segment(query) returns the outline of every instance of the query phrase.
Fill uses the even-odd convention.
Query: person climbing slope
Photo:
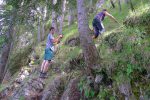
[[[46,46],[45,50],[44,59],[41,66],[40,76],[38,77],[42,78],[46,78],[47,76],[48,68],[50,65],[52,59],[54,55],[54,49],[55,51],[54,43],[59,43],[61,38],[62,38],[62,35],[60,35],[56,38],[53,37],[53,35],[55,32],[55,28],[53,27],[51,27],[49,31],[50,31],[47,38]]]
[[[102,11],[97,14],[94,18],[92,23],[94,32],[94,34],[93,38],[97,38],[99,35],[100,34],[104,32],[105,31],[104,28],[102,21],[106,18],[104,17],[107,16],[113,20],[118,23],[118,22],[112,15],[108,13],[106,9],[103,9]]]

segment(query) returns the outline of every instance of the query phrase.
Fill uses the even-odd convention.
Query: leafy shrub
[[[28,60],[28,55],[31,53],[32,49],[32,45],[29,46],[11,55],[8,63],[9,71],[10,69],[11,74],[13,74],[23,66],[28,64],[29,63]]]

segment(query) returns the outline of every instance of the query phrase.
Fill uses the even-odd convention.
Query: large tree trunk
[[[91,73],[90,74],[92,73],[88,71],[92,71],[91,70],[92,69],[98,68],[96,67],[100,66],[99,64],[100,58],[99,54],[90,35],[90,31],[88,23],[87,13],[84,3],[85,5],[85,0],[77,0],[77,4],[78,18],[78,30],[80,34],[80,40],[84,56],[85,62],[87,66],[88,69],[91,69],[89,70],[87,70],[88,73],[87,74]]]
[[[8,58],[10,49],[10,44],[6,44],[3,48],[1,53],[2,53],[0,61],[0,84],[2,82],[4,75],[5,68],[7,63]]]
[[[13,25],[14,17],[12,16],[10,16],[10,20],[7,33],[6,34],[8,41],[4,46],[1,53],[2,53],[2,55],[0,61],[0,83],[1,83],[3,79],[8,68],[7,64],[9,56],[10,50],[12,46],[12,41],[13,29]]]

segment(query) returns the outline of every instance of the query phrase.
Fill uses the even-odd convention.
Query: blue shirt
[[[101,20],[99,21],[103,21],[105,17],[105,15],[103,11],[101,12],[100,12],[94,17]]]
[[[46,47],[46,48],[50,48],[53,52],[54,48],[53,39],[54,39],[53,35],[50,33],[49,33],[47,38]]]

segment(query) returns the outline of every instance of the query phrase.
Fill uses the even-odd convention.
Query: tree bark
[[[57,21],[58,15],[57,17],[57,12],[55,12],[54,6],[57,2],[57,0],[52,0],[52,21],[51,26],[55,28],[56,33],[59,33],[58,28]]]
[[[62,15],[60,16],[59,25],[60,23],[59,28],[59,34],[62,34],[63,28],[64,16],[65,18],[64,14],[65,16],[66,6],[66,0],[63,0],[62,5]]]
[[[93,0],[90,0],[89,3],[88,11],[89,13],[93,13],[94,11],[94,9]]]
[[[2,54],[0,62],[0,84],[2,82],[4,75],[5,67],[7,63],[8,57],[9,56],[10,44],[6,44],[3,48],[2,50]]]
[[[129,1],[129,0],[125,0],[125,1],[128,5]]]
[[[41,29],[40,18],[38,18],[38,25],[37,36],[38,42],[41,42]]]
[[[13,28],[14,16],[12,16],[14,15],[10,16],[10,20],[8,28],[8,32],[7,30],[6,34],[8,41],[4,46],[2,50],[2,55],[0,61],[0,84],[2,82],[6,72],[8,68],[7,64],[10,52],[10,50],[12,46],[12,43],[14,42],[12,42]]]
[[[110,0],[110,2],[113,8],[115,8],[115,4],[114,4],[113,0]]]
[[[45,36],[45,23],[47,15],[47,7],[46,5],[42,11],[43,14],[42,19],[42,35],[40,36],[42,36],[41,40],[43,41]],[[47,0],[46,1],[47,3]]]
[[[68,25],[72,25],[74,22],[74,13],[72,8],[70,7],[69,6],[68,15]]]
[[[121,5],[121,2],[122,1],[118,0],[119,9],[120,13],[122,9]]]
[[[55,11],[53,9],[52,12],[52,27],[54,27],[56,31],[56,33],[58,33],[58,29],[57,20],[57,16]]]
[[[87,70],[87,74],[91,74],[91,70],[92,70],[100,66],[99,64],[100,58],[99,54],[95,46],[93,41],[92,40],[91,36],[89,35],[90,33],[90,31],[88,23],[87,13],[84,3],[85,5],[85,0],[77,0],[77,4],[78,18],[78,29],[80,36],[80,41],[82,48],[84,56],[85,62],[87,66],[87,68],[90,70]]]

